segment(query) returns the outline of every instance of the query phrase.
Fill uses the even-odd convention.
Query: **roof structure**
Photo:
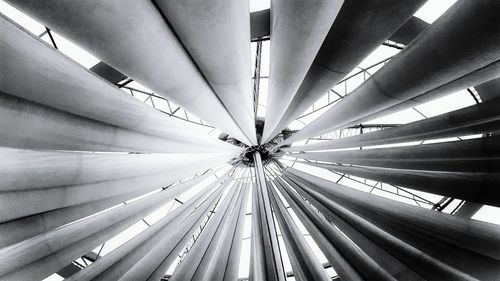
[[[473,1],[453,0],[405,1],[327,0],[109,1],[1,0],[0,13],[0,280],[473,280],[500,280],[500,90],[500,2],[493,0]]]

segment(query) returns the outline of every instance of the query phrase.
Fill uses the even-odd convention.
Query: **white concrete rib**
[[[118,143],[127,144],[129,151],[138,151],[145,143],[134,147],[128,145],[137,140],[154,139],[168,145],[162,145],[166,150],[175,151],[176,147],[186,147],[187,143],[202,144],[217,150],[232,150],[233,146],[209,138],[201,139],[204,134],[185,127],[180,121],[173,119],[125,93],[66,57],[59,52],[6,18],[2,16],[0,22],[2,36],[0,40],[2,73],[0,77],[0,115],[7,115],[0,122],[2,132],[8,135],[2,139],[2,145],[11,145],[8,140],[13,139],[15,143],[30,142],[23,147],[35,148],[41,143],[51,144],[50,139],[55,143],[63,144],[65,136],[72,140],[56,149],[68,149],[117,151]],[[34,129],[44,132],[15,140],[15,136],[30,129],[36,123],[40,123]],[[93,137],[94,141],[78,141]],[[99,147],[89,147],[93,144],[104,145]],[[23,125],[23,119],[32,121]],[[54,148],[45,145],[38,148]],[[54,134],[49,134],[53,128]],[[12,123],[20,126],[13,127]],[[47,139],[41,140],[45,135]],[[34,143],[37,139],[42,141]],[[195,148],[196,144],[189,147]]]
[[[160,11],[164,14],[175,33],[179,36],[181,42],[200,69],[205,78],[230,114],[254,146],[257,144],[255,128],[255,117],[253,113],[253,97],[251,81],[250,28],[250,14],[248,0],[236,1],[232,0],[212,1],[196,0],[174,1],[156,0]]]
[[[264,143],[273,137],[272,133],[298,90],[326,36],[342,5],[344,0],[322,0],[306,1],[296,0],[292,1],[275,0],[271,2],[271,40],[269,90],[265,126],[261,142]]]
[[[499,23],[500,11],[500,1],[460,1],[455,4],[443,15],[423,32],[407,47],[397,55],[393,59],[341,101],[300,131],[282,143],[290,143],[326,132],[345,127],[353,122],[395,106],[431,91],[490,65],[500,58],[500,27]]]
[[[7,1],[12,5],[27,13],[55,31],[78,44],[121,72],[155,91],[159,94],[171,100],[202,119],[234,137],[246,143],[251,143],[241,130],[216,96],[153,3],[149,1],[126,0],[122,1],[33,1]]]

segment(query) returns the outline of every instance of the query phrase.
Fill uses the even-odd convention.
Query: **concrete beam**
[[[172,119],[131,96],[124,93],[116,87],[73,61],[5,17],[1,15],[0,20],[3,35],[0,39],[0,45],[2,49],[2,66],[4,70],[0,78],[0,91],[2,95],[6,94],[76,115],[89,120],[79,127],[84,130],[87,122],[96,121],[122,128],[155,136],[180,141],[205,135],[185,128],[180,121]],[[68,11],[60,2],[53,11],[60,9]],[[41,111],[37,114],[49,114]],[[72,129],[73,134],[79,129]],[[21,4],[15,1],[14,6]],[[13,108],[19,107],[12,105]]]
[[[301,146],[296,146],[282,149],[286,151],[310,151],[336,149],[363,146],[383,145],[443,138],[469,135],[487,133],[496,131],[500,129],[500,115],[497,110],[500,106],[500,98],[498,98],[478,104],[433,117],[414,122],[396,127],[339,139],[312,144]]]
[[[308,205],[305,203],[304,199],[291,189],[300,190],[300,187],[294,182],[287,178],[277,178],[277,182],[281,183],[282,195],[292,197],[296,206],[294,210],[304,224],[309,230],[316,243],[322,242],[322,251],[328,253],[332,252],[328,247],[332,241],[337,241],[337,243],[345,243],[338,249],[348,249],[344,254],[352,261],[354,266],[360,270],[360,274],[368,275],[372,272],[375,276],[384,277],[380,274],[385,271],[398,280],[418,280],[422,277],[399,260],[375,243],[369,238],[348,223],[339,218],[331,222],[319,214],[317,210],[313,209],[311,204],[314,200],[314,206],[321,205],[312,198]],[[341,260],[341,257],[332,257],[331,259],[337,263]],[[378,273],[376,264],[384,270]],[[340,232],[338,229],[344,234],[340,235],[334,233]],[[340,266],[338,265],[334,267],[337,271]],[[308,216],[304,216],[306,211]]]
[[[330,200],[320,193],[313,190],[310,185],[305,185],[300,180],[298,192],[319,209],[319,211],[331,221],[337,221],[342,220],[346,221],[386,250],[407,265],[424,278],[430,280],[482,280],[468,274],[467,271],[462,271],[441,261],[439,255],[429,255],[419,249],[396,236],[391,235],[387,228],[379,227],[367,220],[361,215],[342,206],[338,200]]]
[[[203,137],[183,134],[181,129],[179,133],[170,132],[168,137],[161,137],[129,130],[72,114],[0,92],[0,145],[12,147],[34,149],[69,150],[86,151],[123,152],[191,152],[198,151],[210,152],[237,151],[242,149],[217,140],[211,140],[203,135]],[[175,127],[169,127],[169,130],[176,131]],[[160,127],[165,128],[165,123]]]
[[[171,280],[224,280],[225,271],[228,259],[230,247],[222,246],[226,243],[232,242],[234,237],[237,221],[240,215],[241,208],[243,201],[248,193],[248,189],[241,189],[241,183],[235,183],[216,212],[202,232],[194,245],[190,250],[181,264],[176,269],[172,275]],[[241,240],[241,236],[237,238]]]
[[[400,44],[407,45],[414,39],[424,31],[430,24],[426,22],[417,17],[413,16],[405,22],[400,28],[389,37],[389,40]]]
[[[254,155],[255,170],[256,178],[256,184],[253,188],[252,195],[252,227],[251,250],[250,255],[251,259],[250,264],[250,280],[257,280],[283,281],[286,279],[281,257],[273,215],[271,209],[271,205],[265,178],[261,157],[258,151]]]
[[[340,0],[330,1],[321,0],[309,1],[294,1],[272,0],[271,33],[274,40],[271,40],[269,86],[266,120],[261,142],[264,143],[271,139],[276,126],[298,90],[326,36],[344,1]]]
[[[497,23],[500,15],[500,3],[493,0],[476,2],[464,1],[455,4],[406,48],[397,55],[393,59],[341,101],[335,105],[320,117],[286,140],[282,144],[290,143],[329,131],[347,126],[351,123],[421,95],[489,65],[497,61],[500,55],[500,27]],[[438,40],[440,45],[434,45]],[[431,44],[435,48],[428,48]]]
[[[130,276],[140,273],[143,277],[139,280],[147,280],[147,277],[160,267],[165,260],[171,264],[199,226],[216,203],[226,188],[228,181],[220,185],[223,180],[221,178],[210,185],[187,202],[177,208],[165,217],[118,248],[106,255],[106,258],[94,263],[68,280],[129,280]],[[227,179],[227,176],[222,177]]]
[[[478,203],[492,205],[500,207],[500,192],[497,187],[500,185],[500,173],[479,173],[459,172],[425,171],[372,167],[363,167],[313,163],[308,164],[337,172],[386,183],[440,195],[461,199]]]
[[[0,249],[0,277],[7,280],[31,280],[42,279],[65,266],[68,262],[76,259],[132,225],[145,216],[194,186],[193,182],[187,182],[172,187],[158,193],[145,197],[131,203],[67,225],[8,247]]]
[[[483,103],[484,102],[494,99],[498,99],[500,95],[500,78],[495,78],[497,79],[494,79],[476,86],[475,85],[475,89],[479,94]],[[499,76],[500,74],[500,69],[499,71]]]
[[[42,188],[19,190],[11,190],[3,192],[0,198],[0,222],[4,222],[27,216],[62,208],[92,202],[119,195],[141,191],[145,194],[146,193],[170,184],[178,180],[191,176],[196,173],[205,171],[217,163],[222,164],[228,160],[223,157],[218,159],[209,157],[201,161],[197,160],[192,162],[187,161],[180,166],[174,162],[170,168],[154,174],[149,174],[133,177],[124,177],[119,179],[109,180],[105,180],[73,185],[49,186]],[[126,169],[122,172],[126,173]]]
[[[276,191],[270,187],[271,200],[275,215],[277,219],[292,267],[295,279],[300,281],[311,280],[331,280],[324,270],[322,265],[305,240],[303,235],[288,212]],[[363,280],[354,269],[352,269],[348,262],[344,261],[344,258],[333,250],[334,253],[330,253],[328,247],[322,247],[324,242],[324,237],[318,237],[321,233],[317,227],[308,227],[309,232],[315,240],[321,238],[319,243],[323,253],[327,256],[341,277],[350,280]],[[311,222],[305,222],[307,219],[302,210],[297,210],[297,205],[289,195],[281,188],[280,183],[275,182],[277,187],[290,205],[298,215],[300,220],[306,227],[310,226]],[[374,280],[379,280],[375,276],[371,275]],[[379,279],[382,280],[391,280],[389,279]],[[334,258],[330,257],[337,256]]]
[[[248,0],[244,1],[235,1],[229,0],[210,2],[199,0],[187,0],[180,3],[175,1],[161,0],[155,0],[156,3],[194,62],[199,67],[202,74],[231,116],[239,126],[249,141],[249,145],[256,145],[255,117],[253,113],[253,96],[251,84],[250,25],[250,16]]]
[[[300,153],[288,154],[288,156],[304,159],[330,162],[334,163],[402,169],[459,172],[496,173],[500,172],[500,137],[489,137],[484,138],[429,144],[385,148],[320,152]]]
[[[128,1],[112,2],[86,1],[82,3],[53,1],[8,1],[11,5],[25,12],[64,37],[78,44],[106,63],[133,79],[150,88],[157,93],[178,104],[188,111],[243,142],[250,143],[205,80],[177,38],[153,3],[149,1]],[[46,63],[51,61],[46,57],[42,57],[44,64],[39,68],[33,67],[33,61],[28,59],[24,67],[36,70],[47,69]],[[111,104],[113,109],[125,110],[116,104]],[[11,47],[19,48],[22,43],[15,39],[16,44]],[[31,46],[26,45],[29,51],[35,53]],[[29,57],[24,56],[15,60],[25,60]],[[136,123],[143,119],[138,118],[130,124]],[[83,108],[82,104],[75,103],[79,108]],[[72,73],[68,73],[69,78],[74,78]],[[164,123],[157,127],[166,127]],[[51,84],[49,90],[55,87]],[[134,111],[124,111],[130,114]],[[144,47],[146,41],[148,48]],[[93,87],[95,92],[99,89]]]
[[[264,10],[250,13],[250,37],[252,42],[255,41],[259,40],[261,38],[270,36],[270,9],[269,9]]]
[[[293,94],[293,99],[279,117],[276,126],[272,128],[270,136],[273,136],[287,126],[303,113],[309,107],[356,67],[361,61],[386,40],[408,20],[425,1],[421,0],[405,3],[395,0],[385,1],[382,6],[379,1],[350,0],[345,2],[331,27],[323,43],[299,88]]]
[[[413,206],[389,199],[384,198],[350,188],[316,177],[295,169],[287,168],[285,175],[291,175],[292,179],[308,190],[313,190],[319,194],[337,202],[370,220],[377,218],[381,222],[384,220],[388,223],[398,224],[412,230],[414,234],[435,236],[435,238],[453,245],[458,248],[466,249],[481,255],[500,261],[500,234],[500,226],[488,223],[462,218],[448,214],[422,208],[417,206]],[[367,215],[369,211],[374,215]],[[428,233],[427,230],[433,230]]]

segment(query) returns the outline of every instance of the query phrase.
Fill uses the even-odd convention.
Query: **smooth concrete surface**
[[[425,30],[430,24],[423,20],[417,17],[413,16],[405,22],[400,28],[389,37],[389,40],[400,44],[407,45]]]
[[[141,102],[73,61],[40,39],[26,31],[2,15],[0,21],[3,36],[0,40],[0,46],[2,50],[1,62],[3,70],[0,76],[0,92],[11,95],[83,117],[122,128],[153,135],[178,140],[192,138],[201,134],[184,128],[182,122],[173,119]],[[48,2],[37,2],[43,4]]]
[[[141,191],[145,193],[156,190],[162,187],[167,186],[178,180],[191,176],[198,172],[204,172],[217,163],[221,164],[227,161],[227,159],[221,158],[217,160],[213,158],[202,161],[194,161],[181,166],[175,166],[171,169],[154,174],[106,181],[106,180],[77,185],[57,186],[28,190],[13,191],[3,192],[0,198],[0,222],[4,222],[27,216],[62,208],[77,205],[132,192]]]
[[[173,133],[167,138],[142,133],[107,124],[62,111],[0,92],[0,145],[19,148],[88,151],[119,152],[207,152],[242,151],[239,147],[203,136],[199,137]],[[174,129],[170,126],[169,130]]]
[[[180,228],[180,224],[186,223],[188,216],[194,216],[195,208],[204,209],[200,201],[204,198],[202,191],[191,200],[183,204],[143,231],[122,245],[90,265],[72,276],[67,280],[96,280],[101,273],[110,270],[117,263],[127,266],[124,271],[130,268],[131,265],[127,264],[126,259],[138,252],[142,252],[137,256],[143,256],[148,251],[140,251],[143,247],[151,251],[151,247],[145,247],[151,240],[154,244],[158,243],[158,236],[161,238],[173,230],[174,226]],[[114,275],[114,280],[118,279],[120,275]],[[205,213],[201,215],[207,215]]]
[[[286,279],[281,257],[273,215],[271,209],[271,205],[260,153],[257,151],[254,156],[256,183],[253,187],[252,194],[252,219],[250,263],[250,271],[249,275],[251,280],[285,281]]]
[[[483,103],[484,102],[491,100],[496,99],[500,96],[500,78],[496,78],[476,86],[475,89],[479,94]],[[500,77],[500,69],[498,72]]]
[[[481,280],[468,274],[441,261],[438,256],[429,255],[401,239],[396,236],[392,236],[391,234],[368,221],[362,216],[345,208],[333,200],[329,200],[320,193],[310,189],[310,185],[299,183],[300,186],[299,193],[318,208],[322,214],[326,216],[330,221],[344,220],[358,229],[371,239],[401,260],[427,280]]]
[[[143,1],[129,0],[117,2],[85,1],[81,2],[67,1],[35,1],[8,1],[11,5],[32,16],[53,30],[82,47],[100,59],[124,74],[177,104],[207,122],[217,127],[223,131],[246,143],[250,143],[210,87],[171,29],[155,6],[151,1]],[[114,104],[105,104],[121,111],[122,108]],[[24,66],[33,70],[33,65],[30,61]],[[152,125],[157,128],[162,126]],[[135,123],[142,119],[138,118]]]
[[[91,153],[56,151],[10,149],[11,148],[0,148],[1,157],[0,162],[0,191],[11,191],[30,190],[60,186],[75,185],[128,178],[139,176],[152,175],[182,168],[188,168],[193,164],[195,168],[190,172],[194,174],[204,166],[209,167],[221,164],[235,156],[230,153],[200,154],[188,154],[178,153],[164,154],[160,153],[152,154],[125,154],[103,153]]]
[[[497,187],[500,185],[500,173],[481,173],[459,172],[429,171],[372,167],[350,166],[329,164],[309,163],[311,165],[323,168],[340,173],[368,179],[431,193],[469,201],[478,203],[491,205],[500,207],[500,191]]]
[[[177,258],[179,253],[185,246],[188,241],[197,230],[202,222],[213,208],[227,186],[228,180],[220,185],[218,184],[222,181],[218,180],[209,186],[203,193],[210,194],[209,196],[203,196],[203,201],[195,203],[194,208],[190,207],[190,212],[185,216],[178,217],[173,219],[173,224],[169,225],[149,239],[145,239],[144,243],[135,243],[125,246],[123,250],[119,249],[116,253],[111,253],[116,261],[114,264],[103,264],[97,268],[98,276],[94,277],[96,272],[92,269],[88,270],[89,277],[93,280],[145,280],[157,270],[163,270],[162,277],[167,269],[162,263],[167,262],[169,266]],[[126,252],[125,256],[119,260],[113,255],[121,255]],[[130,279],[131,276],[138,276],[142,276],[137,279]],[[75,276],[74,280],[80,280],[80,276]],[[215,188],[214,192],[210,193]]]
[[[486,66],[465,75],[452,81],[420,95],[416,97],[407,100],[388,108],[353,121],[345,125],[345,127],[365,122],[394,113],[429,102],[466,89],[472,87],[479,85],[500,77],[500,60],[498,60]]]
[[[395,127],[338,139],[311,144],[286,148],[282,150],[287,151],[310,151],[336,149],[363,146],[385,145],[390,144],[427,140],[470,135],[494,132],[500,129],[500,114],[497,112],[500,107],[500,98],[496,98],[468,107],[414,122]]]
[[[147,196],[131,203],[122,206],[56,229],[47,233],[37,236],[0,250],[0,277],[8,280],[34,280],[46,277],[66,265],[69,260],[74,260],[83,254],[90,251],[96,247],[132,225],[145,216],[194,186],[192,182],[177,185],[155,194]]]
[[[257,145],[255,125],[255,117],[253,113],[253,97],[251,80],[250,29],[250,14],[248,0],[235,1],[231,0],[215,1],[193,0],[178,1],[156,0],[157,5],[197,66],[231,116],[236,122],[252,145]]]
[[[384,270],[398,280],[407,280],[416,281],[423,278],[399,260],[351,225],[340,218],[334,219],[335,227],[316,211],[312,207],[312,202],[317,206],[321,205],[312,198],[308,198],[312,200],[308,206],[305,201],[289,188],[288,185],[295,190],[300,190],[300,187],[290,179],[278,177],[277,181],[285,194],[284,196],[289,196],[291,200],[296,206],[296,213],[309,230],[316,241],[321,241],[325,252],[330,252],[328,246],[333,239],[328,239],[326,235],[336,235],[333,233],[338,232],[337,227],[346,235],[341,237],[349,244],[355,243],[354,249],[348,252],[347,255],[354,255],[354,259],[358,254],[358,258],[362,258],[360,263],[356,264],[358,266],[370,266],[369,259],[363,257],[363,252]],[[365,271],[361,272],[368,275],[371,267],[363,267]],[[339,258],[334,258],[333,260],[338,262]],[[361,250],[354,250],[357,246]],[[305,212],[307,212],[308,217],[306,217]],[[317,223],[312,224],[313,220]],[[348,240],[344,237],[347,236]],[[322,231],[318,227],[323,229]]]
[[[241,182],[234,184],[222,203],[204,230],[200,235],[197,241],[188,253],[183,261],[173,274],[170,280],[223,280],[227,262],[230,247],[227,247],[231,240],[227,238],[234,237],[237,220],[239,216],[243,200],[246,196],[248,189],[241,189]],[[194,268],[193,264],[199,265]]]
[[[361,206],[367,211],[362,213],[365,218],[378,217],[386,221],[390,221],[411,228],[414,233],[425,233],[429,231],[430,235],[437,235],[439,239],[451,244],[459,248],[464,248],[482,255],[498,260],[500,260],[500,226],[480,221],[465,219],[459,217],[414,206],[377,196],[340,185],[305,173],[292,168],[287,168],[286,173],[293,175],[294,180],[298,177],[309,188],[333,200],[336,200],[351,209],[356,205]],[[370,212],[374,215],[372,216],[367,214]]]
[[[310,1],[292,0],[271,0],[271,30],[270,59],[269,90],[267,99],[266,118],[261,143],[265,143],[272,138],[277,124],[298,90],[326,36],[344,2],[343,0],[316,0]]]
[[[497,21],[500,16],[500,2],[493,0],[483,1],[460,1],[455,4],[410,44],[383,67],[341,101],[332,107],[328,111],[281,144],[287,144],[345,126],[352,122],[391,107],[444,85],[497,61],[500,56],[500,26]]]
[[[289,104],[270,135],[273,136],[289,125],[323,95],[327,94],[329,90],[356,67],[366,57],[386,40],[412,16],[425,1],[421,0],[408,2],[403,2],[395,0],[385,1],[382,6],[379,1],[351,0],[345,2],[336,18],[315,58],[299,88]]]
[[[295,280],[301,281],[314,280],[319,280],[328,281],[332,279],[327,274],[318,258],[309,246],[306,240],[281,200],[279,196],[272,186],[269,188],[270,192],[270,196],[273,207],[274,213],[278,222],[292,268]]]
[[[500,137],[495,137],[480,138],[458,141],[452,141],[439,143],[371,149],[358,149],[338,151],[316,152],[300,153],[288,154],[287,156],[310,160],[323,161],[342,164],[351,164],[365,166],[371,166],[389,168],[419,170],[461,172],[492,173],[496,173],[500,172]]]

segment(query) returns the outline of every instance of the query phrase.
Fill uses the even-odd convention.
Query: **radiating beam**
[[[341,277],[347,280],[363,280],[367,279],[374,280],[395,280],[391,275],[382,268],[362,250],[333,225],[323,217],[307,203],[295,192],[293,192],[281,178],[276,178],[277,187],[316,242]]]
[[[351,0],[345,2],[330,29],[322,45],[298,90],[286,109],[279,117],[275,127],[265,126],[272,137],[291,123],[316,101],[325,94],[346,75],[350,72],[367,56],[408,20],[425,1],[421,0],[405,3],[395,0],[385,1],[382,6],[379,1]],[[267,113],[266,118],[271,114]]]
[[[268,193],[261,157],[258,151],[254,153],[254,157],[256,180],[256,184],[253,188],[252,195],[252,225],[250,261],[250,280],[256,280],[284,281],[286,279],[281,257],[273,216],[271,210],[270,199]]]
[[[210,2],[199,0],[188,0],[180,2],[165,0],[155,0],[160,10],[167,19],[169,23],[211,87],[231,116],[236,122],[252,145],[256,145],[255,117],[253,113],[253,97],[251,87],[250,31],[250,16],[248,0],[237,1],[229,0]]]
[[[382,145],[434,139],[494,132],[500,129],[500,114],[497,109],[500,108],[500,98],[496,98],[485,102],[429,118],[407,124],[395,127],[349,137],[307,145],[290,147],[282,150],[289,151],[310,151],[336,149],[352,147],[365,146]]]
[[[275,215],[281,230],[282,236],[286,246],[287,252],[293,271],[295,279],[299,281],[316,280],[321,280],[326,281],[330,279],[317,257],[307,243],[297,226],[288,212],[276,191],[270,186],[270,196]]]
[[[398,280],[417,280],[422,277],[395,257],[389,253],[351,225],[340,218],[333,221],[327,221],[325,217],[320,214],[317,209],[313,209],[311,204],[314,202],[315,206],[319,206],[318,203],[309,197],[309,204],[305,204],[305,200],[287,186],[289,186],[296,190],[300,190],[300,187],[294,182],[289,179],[278,177],[277,181],[281,183],[282,194],[290,196],[299,199],[292,202],[296,202],[298,211],[295,211],[306,227],[311,228],[310,233],[317,243],[322,242],[321,247],[325,249],[323,253],[330,253],[336,249],[329,248],[331,241],[335,241],[334,237],[339,236],[334,233],[341,231],[345,236],[341,235],[340,237],[348,236],[349,240],[343,239],[348,245],[354,243],[356,246],[350,246],[351,250],[345,253],[351,258],[361,258],[361,262],[355,262],[354,265],[360,268],[360,274],[370,274],[371,270],[377,268],[370,265],[369,259],[371,259],[388,273]],[[337,263],[342,259],[339,257],[333,257],[329,258]],[[364,255],[363,252],[369,256],[368,260]],[[328,239],[325,235],[328,235],[333,238]],[[335,266],[338,273],[339,266]],[[299,209],[299,205],[304,207]],[[321,227],[321,230],[315,226]],[[331,223],[334,222],[335,226]]]
[[[311,163],[306,163],[311,165],[323,168],[340,173],[400,186],[406,187],[422,191],[484,204],[500,206],[500,192],[497,187],[500,185],[500,173],[480,173],[458,172],[430,171],[423,171],[402,169],[350,166],[329,164]]]
[[[265,124],[261,143],[265,143],[273,137],[272,133],[284,112],[291,102],[322,44],[344,1],[340,0],[323,0],[305,1],[295,0],[291,1],[277,0],[272,0],[271,27],[272,41],[271,39],[269,90]]]
[[[409,205],[396,201],[346,187],[303,172],[292,168],[287,168],[285,174],[292,177],[292,180],[299,181],[302,186],[308,190],[312,190],[354,211],[358,211],[366,218],[370,219],[378,218],[378,220],[398,224],[412,230],[412,233],[422,235],[433,235],[433,233],[441,240],[463,249],[467,249],[476,253],[498,260],[500,259],[500,227],[496,225],[479,221],[465,219],[448,214]],[[367,215],[369,211],[374,215]]]
[[[59,119],[68,122],[77,127],[70,131],[77,134],[79,130],[84,130],[99,139],[101,133],[93,132],[106,124],[115,126],[105,130],[110,131],[125,129],[171,140],[201,143],[214,143],[214,140],[195,141],[195,138],[203,134],[185,128],[181,122],[171,118],[118,89],[118,88],[79,65],[2,15],[0,21],[3,35],[0,39],[0,46],[2,50],[2,67],[4,71],[0,77],[0,91],[3,99],[1,103],[2,107],[10,106],[11,114],[20,115],[27,119],[26,115],[36,113],[40,118]],[[53,113],[47,108],[39,109],[28,101],[82,117],[67,116],[60,113]],[[23,100],[8,99],[5,94],[14,96]],[[58,3],[57,9],[69,10],[64,8],[62,3]],[[28,112],[15,112],[22,109]],[[82,125],[75,125],[79,120]],[[22,2],[23,6],[29,2]],[[24,126],[17,126],[18,130]],[[7,109],[2,108],[2,113]],[[15,5],[21,4],[15,1]]]
[[[143,277],[139,280],[148,280],[148,276],[163,268],[162,274],[167,270],[163,263],[166,262],[168,267],[173,262],[185,245],[213,207],[226,188],[229,181],[219,185],[224,180],[220,179],[209,185],[202,193],[209,194],[209,196],[201,196],[198,194],[194,199],[184,203],[162,219],[121,246],[109,253],[102,259],[94,263],[68,280],[135,280],[129,277],[140,275]],[[223,178],[227,179],[226,175]]]
[[[155,173],[136,176],[126,177],[127,169],[122,170],[122,177],[113,179],[113,169],[108,166],[110,181],[104,177],[100,180],[76,184],[45,186],[32,189],[28,186],[24,188],[7,190],[1,193],[0,200],[0,223],[30,215],[36,214],[53,210],[100,200],[111,197],[123,194],[140,191],[146,193],[170,184],[176,181],[193,175],[198,172],[203,172],[215,165],[222,164],[228,161],[228,158],[222,155],[218,155],[202,159],[194,159],[183,161],[162,162],[164,169]],[[130,154],[123,157],[115,157],[116,161],[120,161],[120,159],[134,159],[135,154]],[[70,178],[58,182],[63,183]],[[29,174],[29,168],[24,171]],[[154,165],[155,161],[152,161],[150,165]],[[152,154],[151,161],[155,158]],[[62,159],[68,159],[68,157],[62,157]],[[67,175],[72,174],[68,172]]]
[[[226,196],[223,202],[202,232],[196,242],[181,263],[174,272],[170,280],[225,280],[225,272],[229,255],[230,245],[233,241],[235,231],[238,219],[240,217],[242,204],[248,193],[248,189],[243,189],[241,182],[233,185],[232,189]],[[235,239],[241,240],[242,236]]]
[[[496,78],[476,86],[475,89],[479,94],[483,103],[484,102],[491,100],[498,100],[500,96],[500,78]],[[498,72],[500,77],[500,69]]]
[[[152,2],[129,0],[117,2],[86,1],[82,2],[38,1],[9,1],[10,4],[33,17],[56,32],[71,40],[121,72],[151,89],[225,132],[246,143],[250,143],[214,93],[176,37],[160,13]],[[46,64],[39,68],[33,67],[33,61],[27,60],[24,68],[30,68],[34,70],[45,69]],[[112,104],[112,108],[123,110],[119,105]],[[29,57],[23,56],[16,60],[25,60]],[[48,58],[44,57],[43,63],[50,62]],[[23,45],[20,41],[14,48]],[[142,119],[136,118],[135,123]],[[129,113],[134,111],[125,111]]]
[[[350,123],[394,106],[451,82],[497,61],[500,56],[500,28],[498,21],[500,14],[500,2],[493,0],[484,1],[460,1],[455,4],[415,40],[388,63],[341,101],[335,105],[320,117],[282,143],[290,143],[349,125]],[[429,49],[430,44],[435,47]]]
[[[397,236],[394,236],[390,234],[391,226],[380,227],[367,220],[364,216],[355,211],[350,210],[340,205],[344,202],[334,199],[329,200],[323,195],[313,190],[311,184],[305,184],[300,180],[297,191],[315,206],[326,217],[332,222],[343,220],[347,222],[386,250],[415,271],[424,278],[430,280],[479,280],[468,273],[471,271],[477,273],[476,269],[462,271],[462,268],[458,269],[442,261],[442,257],[438,253],[428,254]],[[418,237],[420,242],[425,243],[433,243]],[[491,268],[489,272],[485,275],[492,273]],[[482,277],[486,274],[478,274]],[[439,240],[439,236],[434,238]],[[456,259],[460,260],[461,256]],[[480,267],[479,271],[483,270]]]
[[[142,133],[107,124],[62,111],[0,92],[0,145],[12,147],[32,149],[68,150],[85,151],[122,152],[211,152],[236,151],[242,149],[235,146],[211,138],[183,134],[171,133],[169,137],[160,137]],[[173,127],[169,127],[172,131]]]
[[[188,182],[177,185],[155,194],[147,196],[131,203],[67,225],[8,247],[0,249],[0,277],[9,280],[31,280],[42,279],[61,268],[70,260],[74,260],[83,254],[91,250],[132,225],[145,216],[194,186],[193,182]]]
[[[461,172],[496,173],[500,172],[500,137],[490,137],[484,138],[429,144],[372,149],[317,152],[288,154],[288,156],[304,159],[356,165],[381,167],[388,168],[422,170],[440,171]]]
[[[414,16],[410,17],[400,28],[389,37],[389,40],[400,44],[407,45],[414,39],[424,31],[430,24],[419,18]]]

